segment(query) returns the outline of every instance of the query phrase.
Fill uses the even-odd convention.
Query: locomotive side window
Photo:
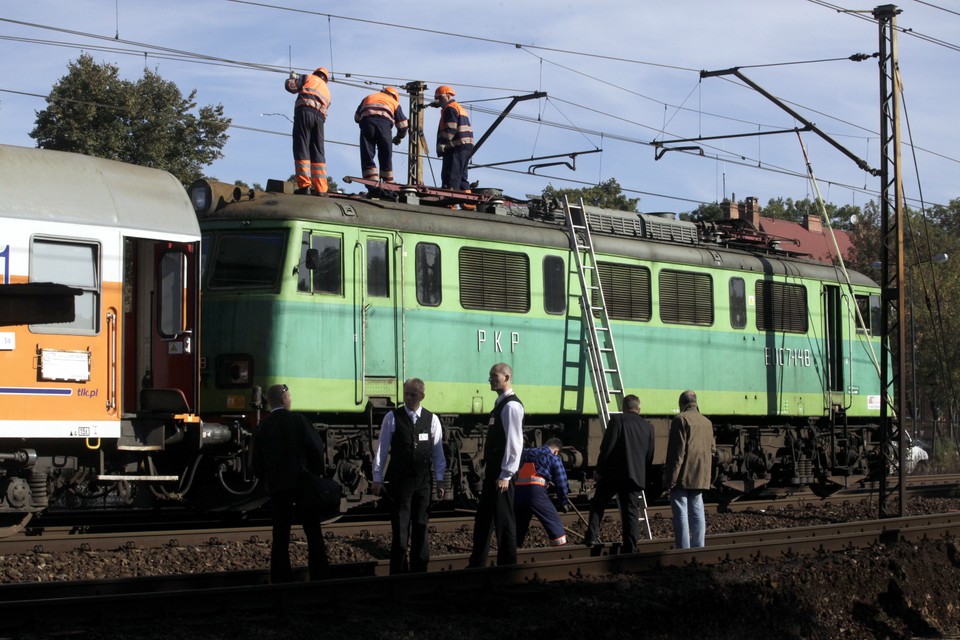
[[[530,293],[529,260],[526,254],[469,247],[462,247],[459,254],[459,267],[460,301],[463,308],[522,313],[526,313],[530,308]]]
[[[286,236],[284,231],[265,232],[220,233],[210,266],[209,289],[252,289],[275,288],[279,282]]]
[[[598,262],[598,272],[609,317],[613,319],[647,321],[651,319],[651,290],[650,271],[646,267]],[[594,292],[593,299],[594,306],[599,306],[598,296]]]
[[[558,256],[546,256],[543,261],[543,297],[544,311],[549,314],[563,314],[566,310],[566,294],[564,260]]]
[[[75,299],[75,317],[72,322],[30,325],[30,331],[37,333],[62,333],[84,335],[96,335],[99,330],[99,314],[101,294],[100,253],[99,244],[93,242],[63,241],[51,239],[34,238],[31,248],[30,265],[30,281],[63,284],[81,289],[83,293]]]
[[[337,236],[326,236],[304,231],[301,245],[300,266],[298,277],[298,291],[338,295],[342,294],[342,261],[341,238]],[[316,249],[319,255],[319,261],[316,270],[306,269],[307,257],[307,250]]]
[[[666,323],[711,326],[714,318],[712,280],[710,275],[670,270],[664,270],[659,273],[658,280],[660,298],[659,309],[661,321]]]
[[[756,297],[757,301],[756,320],[757,329],[763,331],[779,331],[793,333],[806,333],[808,329],[808,315],[806,289],[803,285],[790,284],[761,280],[756,282]]]
[[[418,304],[425,306],[439,306],[442,300],[441,261],[440,247],[434,243],[420,243],[416,244],[415,261],[416,292]]]
[[[730,318],[731,327],[735,329],[745,329],[747,322],[745,284],[744,278],[734,277],[729,279],[729,296]]]
[[[867,335],[874,335],[880,330],[880,298],[876,295],[856,295],[856,302],[863,320],[866,330]],[[857,333],[863,333],[864,331],[857,320]]]
[[[389,297],[389,268],[387,244],[386,239],[368,239],[366,243],[367,251],[367,294],[372,297]]]

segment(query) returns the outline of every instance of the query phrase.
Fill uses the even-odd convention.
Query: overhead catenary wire
[[[281,69],[273,65],[265,65],[260,63],[235,60],[202,54],[195,54],[190,52],[129,41],[122,42],[130,42],[130,46],[144,46],[152,49],[150,56],[159,59],[166,59],[203,64],[226,65],[276,73],[286,73],[287,69]],[[695,71],[694,69],[669,65],[663,65],[647,61],[592,54],[584,52],[576,52],[566,49],[517,44],[491,38],[474,37],[479,40],[483,40],[498,44],[508,44],[529,54],[529,49],[562,53],[570,53],[591,57],[656,66],[683,71]],[[788,170],[761,162],[759,158],[755,161],[751,161],[740,154],[729,154],[729,162],[743,166],[753,166],[765,171],[773,171],[789,176],[798,177],[802,175],[800,172]],[[334,14],[311,12],[307,13],[316,13],[327,17],[328,25],[332,24],[332,19],[355,20],[346,16],[338,16]],[[594,133],[604,138],[617,139],[618,135],[610,132],[598,131]],[[403,25],[398,25],[358,19],[354,19],[359,22],[367,22],[388,27],[403,27]],[[83,34],[82,32],[52,28],[57,30],[93,38],[101,38],[93,34]],[[663,125],[657,128],[647,126],[634,121],[631,126],[645,127],[654,131],[663,131]],[[623,141],[640,144],[648,144],[645,140],[628,140],[629,136],[619,136]],[[704,155],[709,159],[719,160],[723,152],[718,149],[716,155]],[[363,85],[347,80],[343,80],[342,85],[358,87]],[[705,115],[721,118],[726,117],[716,114],[706,114],[701,110],[697,110],[701,116]],[[830,184],[834,184],[841,188],[850,188],[839,181],[831,181]],[[615,118],[613,114],[606,113],[601,110],[594,110],[596,113]],[[582,74],[585,76],[599,82],[605,81],[589,74]],[[537,56],[544,62],[551,64],[558,64],[541,56]],[[547,126],[540,117],[537,122],[538,127]],[[875,193],[858,187],[857,191],[870,194]],[[575,130],[583,134],[585,130],[575,126],[570,130]],[[481,87],[485,89],[504,90],[500,87]],[[611,83],[611,85],[621,90],[630,90]],[[446,32],[437,32],[437,34],[446,36],[453,35]],[[262,6],[275,6],[262,3],[244,3],[248,4],[258,4]],[[647,99],[653,100],[661,104],[668,104],[646,96]],[[24,22],[6,20],[20,24],[30,25]],[[81,48],[92,48],[85,45],[75,45]],[[139,55],[143,52],[130,52],[131,55]],[[346,73],[344,78],[350,78],[352,74]],[[48,28],[44,25],[31,25],[43,28]],[[332,47],[332,34],[331,37],[331,58],[333,54]],[[551,104],[555,109],[559,110],[557,104]],[[376,77],[364,74],[364,77],[371,78]],[[423,30],[433,34],[434,30]],[[796,64],[799,62],[783,63],[784,64]],[[960,160],[949,159],[955,162],[960,162]],[[566,114],[560,113],[569,120]],[[118,51],[120,48],[110,48]],[[561,67],[567,67],[564,65],[557,65]],[[827,117],[834,117],[823,114]],[[338,77],[338,82],[342,81]],[[582,108],[582,104],[577,106]]]

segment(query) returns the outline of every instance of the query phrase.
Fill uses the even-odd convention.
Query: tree
[[[543,191],[543,198],[549,200],[555,198],[560,199],[566,195],[573,202],[577,202],[581,197],[585,205],[627,211],[636,212],[640,199],[627,197],[623,194],[622,189],[615,178],[610,179],[595,186],[576,189],[556,189],[550,183]]]
[[[194,116],[196,89],[184,98],[175,83],[163,80],[157,73],[145,69],[142,78],[135,82],[120,79],[118,67],[110,64],[97,64],[88,53],[68,65],[68,73],[57,81],[47,99],[47,108],[37,113],[36,126],[30,134],[41,148],[81,153],[166,170],[186,185],[203,175],[202,168],[223,156],[222,149],[228,138],[226,131],[232,121],[223,115],[223,105],[202,106]]]

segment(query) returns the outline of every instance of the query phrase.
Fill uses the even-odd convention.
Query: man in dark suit
[[[653,425],[640,416],[640,401],[636,395],[627,395],[623,402],[623,414],[612,416],[603,437],[595,472],[596,490],[590,506],[589,523],[583,544],[594,545],[607,502],[617,494],[622,521],[622,553],[634,553],[640,535],[639,520],[639,504],[640,492],[645,488],[646,470],[653,460],[655,445]]]
[[[254,472],[266,485],[266,489],[270,495],[273,523],[271,554],[271,583],[290,582],[292,575],[289,551],[290,533],[294,515],[298,516],[307,539],[308,549],[308,566],[311,579],[315,580],[325,576],[329,567],[326,549],[321,530],[321,514],[313,502],[311,491],[314,487],[308,474],[323,475],[325,467],[323,442],[311,423],[302,415],[290,411],[292,401],[288,386],[282,384],[270,386],[266,394],[272,412],[261,422],[254,435],[252,452]]]

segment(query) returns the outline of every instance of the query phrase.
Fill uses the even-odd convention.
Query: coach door
[[[125,243],[124,340],[124,360],[129,365],[136,357],[136,368],[127,366],[124,381],[124,409],[130,412],[135,406],[140,410],[168,410],[176,413],[197,411],[197,366],[198,280],[196,246],[190,243],[160,242],[127,238]],[[155,406],[162,397],[162,406]],[[162,390],[153,393],[143,390]]]
[[[355,278],[359,302],[362,341],[360,345],[361,352],[363,396],[393,396],[397,393],[399,335],[401,326],[398,301],[401,290],[397,277],[396,234],[385,231],[368,232],[362,231],[358,238],[355,266],[360,277]]]

